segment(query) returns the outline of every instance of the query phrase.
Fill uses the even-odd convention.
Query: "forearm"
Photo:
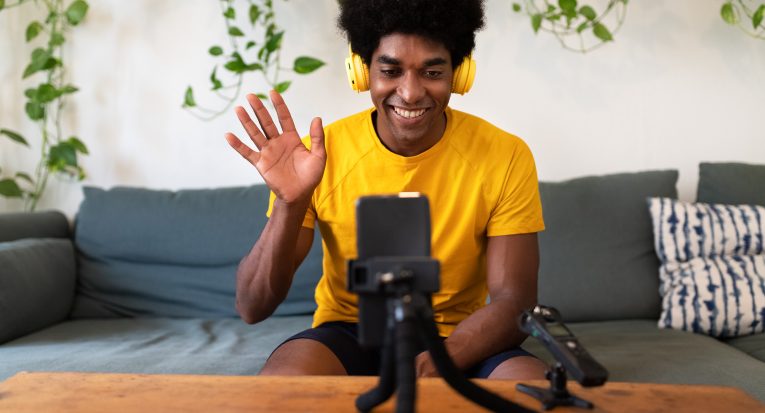
[[[520,345],[527,335],[520,330],[517,321],[518,317],[525,309],[533,307],[536,303],[536,297],[532,296],[522,299],[501,298],[492,300],[491,303],[475,312],[459,324],[455,330],[445,342],[446,349],[459,370],[464,370],[487,358],[504,350]]]
[[[260,237],[251,250],[241,261],[237,271],[236,305],[239,313],[245,322],[252,324],[266,319],[286,297],[296,269],[296,248],[299,232],[308,207],[309,200],[288,204],[277,199],[274,203],[271,215]]]

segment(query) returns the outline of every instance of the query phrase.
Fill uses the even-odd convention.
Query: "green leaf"
[[[76,0],[69,6],[65,12],[66,17],[69,24],[75,26],[79,24],[84,18],[88,10],[89,6],[85,1],[81,0]]]
[[[593,8],[587,5],[583,6],[579,9],[579,14],[585,17],[587,20],[592,21],[596,19],[597,18],[597,14]]]
[[[28,88],[30,89],[26,89],[24,93],[26,97],[30,99],[31,100],[36,100],[37,93],[37,89],[33,88]]]
[[[210,55],[215,56],[219,56],[223,54],[223,49],[219,46],[212,46],[208,51]]]
[[[238,27],[234,26],[231,26],[228,31],[229,35],[233,36],[240,37],[244,36],[244,34]]]
[[[281,82],[276,85],[275,84],[274,90],[281,94],[282,93],[286,92],[286,91],[289,87],[291,85],[291,81],[283,81],[285,82]]]
[[[216,75],[217,70],[217,66],[215,66],[215,67],[211,74],[210,79],[211,82],[213,86],[211,90],[215,91],[222,88],[222,83],[217,77],[217,73]]]
[[[576,32],[578,33],[582,33],[587,27],[589,23],[590,22],[583,22],[576,28]]]
[[[37,21],[33,21],[27,27],[25,36],[26,38],[27,43],[37,37],[39,33],[43,30],[43,26],[38,22]]]
[[[593,34],[597,37],[604,42],[612,41],[613,38],[610,32],[606,26],[600,23],[595,23],[593,26]]]
[[[67,85],[63,87],[64,88],[58,90],[59,94],[62,95],[67,94],[71,94],[77,92],[79,89],[76,87],[72,85]]]
[[[34,181],[32,177],[29,175],[23,172],[17,172],[15,175],[16,178],[19,178],[24,180],[33,185],[34,185]]]
[[[262,70],[263,68],[263,66],[261,64],[257,63],[251,63],[253,64],[249,64],[245,65],[244,70],[245,71],[253,71]]]
[[[65,38],[62,34],[58,32],[54,32],[51,36],[49,43],[50,47],[56,47],[61,45],[65,42]]]
[[[296,73],[301,74],[307,74],[312,72],[326,64],[322,61],[312,57],[305,56],[301,56],[296,58],[294,62],[293,69]]]
[[[29,146],[28,142],[19,134],[13,131],[6,129],[0,129],[0,135],[5,135],[12,140],[26,146]]]
[[[542,20],[542,15],[540,14],[535,14],[531,16],[531,18],[532,28],[536,34],[539,30],[541,26]]]
[[[256,45],[256,42],[254,41],[248,41],[245,47],[245,50],[248,50]]]
[[[266,49],[269,53],[274,51],[280,47],[282,38],[284,34],[284,31],[283,31],[273,34],[273,36],[269,37],[265,47],[266,47]]]
[[[86,145],[80,140],[75,136],[71,136],[67,141],[65,141],[68,145],[72,147],[75,151],[86,155],[90,153],[89,152]]]
[[[229,9],[228,7],[222,15],[228,19],[235,19],[236,17],[236,13],[234,9],[235,8],[229,7]]]
[[[25,78],[41,70],[47,64],[48,60],[52,58],[50,52],[41,48],[37,48],[33,50],[31,56],[31,60],[29,64],[25,69],[23,76]]]
[[[193,93],[193,90],[191,86],[188,86],[185,92],[184,99],[184,103],[182,107],[195,107],[196,105]]]
[[[736,24],[738,19],[733,7],[732,3],[728,2],[722,6],[721,11],[721,16],[723,20],[727,23],[732,25]]]
[[[77,156],[76,149],[68,142],[62,142],[51,147],[48,156],[48,166],[54,171],[64,171],[68,166],[75,167],[77,166]]]
[[[256,95],[259,99],[264,100],[268,100],[268,96],[262,93],[257,93]]]
[[[252,25],[255,25],[257,21],[261,14],[261,12],[258,6],[254,4],[252,4],[249,9],[249,18]]]
[[[570,11],[575,11],[576,9],[577,4],[577,0],[558,0],[558,4],[561,10],[565,12]]]
[[[36,102],[43,104],[50,102],[54,100],[60,96],[58,90],[51,84],[47,83],[40,85],[37,91]]]
[[[513,3],[512,7],[514,12],[520,12],[522,10],[521,5],[517,3]]]
[[[0,195],[7,197],[23,197],[23,192],[14,179],[8,178],[0,180]]]
[[[36,102],[27,102],[25,106],[25,110],[28,116],[32,120],[39,120],[43,119],[45,112],[44,107],[40,104]]]
[[[0,0],[0,10],[2,10],[4,8],[5,4],[5,0]]]
[[[763,17],[765,17],[765,4],[761,4],[758,8],[753,15],[752,19],[753,27],[755,30],[759,27],[763,20]]]

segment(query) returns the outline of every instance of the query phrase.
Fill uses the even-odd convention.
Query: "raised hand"
[[[322,177],[327,158],[324,143],[324,134],[321,119],[317,117],[312,120],[310,127],[311,147],[310,151],[303,145],[297,132],[291,115],[281,95],[271,90],[270,96],[276,110],[282,132],[280,133],[267,110],[259,98],[251,94],[247,95],[247,99],[257,118],[260,128],[254,122],[244,108],[240,106],[235,108],[236,115],[258,151],[253,150],[231,133],[226,133],[225,137],[230,146],[249,162],[256,167],[268,186],[280,200],[290,203],[304,201],[309,198]]]

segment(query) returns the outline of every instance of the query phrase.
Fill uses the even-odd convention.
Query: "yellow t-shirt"
[[[416,156],[404,157],[389,151],[377,137],[372,121],[373,108],[333,123],[325,128],[325,142],[328,158],[323,177],[313,194],[303,226],[313,228],[317,222],[323,239],[323,275],[314,294],[318,307],[314,315],[313,327],[329,321],[357,322],[357,296],[346,289],[346,262],[356,256],[355,202],[360,196],[404,192],[420,192],[428,197],[431,210],[432,254],[440,263],[441,290],[432,297],[436,322],[441,336],[448,336],[460,322],[485,304],[488,292],[486,281],[486,249],[489,236],[539,232],[544,229],[535,164],[530,150],[522,140],[473,115],[446,108],[447,124],[444,135],[433,147]],[[302,140],[310,148],[310,137]]]

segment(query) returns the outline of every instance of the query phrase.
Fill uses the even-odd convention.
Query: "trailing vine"
[[[758,6],[755,1],[747,0],[729,0],[722,5],[720,13],[723,20],[727,23],[738,27],[748,35],[758,39],[765,40],[765,24],[763,20],[765,16],[765,2],[761,2]]]
[[[564,48],[572,51],[584,53],[594,50],[609,42],[613,41],[613,36],[621,27],[625,19],[628,0],[610,0],[600,13],[591,5],[580,5],[577,0],[558,0],[556,4],[548,0],[524,0],[523,4],[513,3],[512,7],[515,12],[526,14],[530,19],[532,28],[536,34],[541,30],[553,34]]]
[[[206,107],[197,103],[192,85],[186,88],[182,106],[195,116],[203,120],[209,120],[228,112],[231,107],[240,95],[245,74],[251,72],[258,72],[270,87],[280,93],[286,92],[292,81],[280,79],[281,72],[293,72],[299,74],[309,74],[324,65],[324,61],[308,56],[301,56],[294,60],[291,68],[282,66],[281,57],[281,44],[285,32],[277,24],[272,0],[219,0],[228,39],[228,46],[214,45],[208,49],[208,53],[220,62],[214,65],[209,77],[210,89],[220,102],[213,107]],[[267,99],[267,93],[261,92],[256,94],[262,99]],[[224,70],[223,81],[219,76],[220,67]],[[247,11],[246,16],[240,16],[242,9]],[[241,27],[247,27],[247,35]]]
[[[89,6],[87,2],[82,0],[70,1],[66,7],[64,0],[43,0],[39,1],[19,0],[9,3],[4,0],[0,0],[0,11],[32,3],[46,12],[44,20],[34,20],[27,25],[25,32],[26,43],[41,43],[41,47],[36,47],[31,53],[30,60],[23,72],[22,79],[34,77],[43,79],[37,86],[25,90],[26,101],[25,110],[27,117],[39,126],[40,138],[40,157],[33,174],[18,172],[9,176],[0,169],[0,196],[24,199],[24,210],[33,211],[46,188],[50,174],[61,174],[80,180],[84,179],[85,172],[78,162],[78,155],[89,154],[86,145],[76,136],[65,137],[62,126],[62,115],[65,109],[66,97],[78,91],[77,87],[66,82],[66,69],[62,46],[66,43],[66,35],[71,28],[80,24],[86,16]],[[29,141],[19,133],[5,128],[0,128],[0,134],[17,144],[30,146]]]

